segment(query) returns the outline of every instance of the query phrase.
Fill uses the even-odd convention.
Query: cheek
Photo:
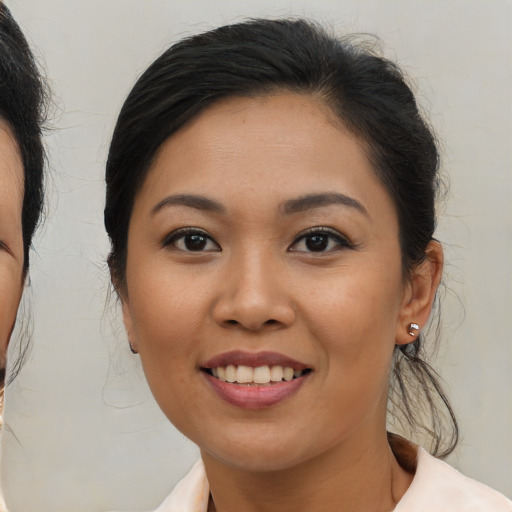
[[[207,310],[207,299],[211,285],[206,279],[202,279],[193,273],[178,266],[173,266],[157,261],[150,265],[146,273],[143,266],[138,267],[137,274],[127,277],[129,285],[129,292],[130,302],[133,298],[134,309],[141,321],[147,327],[151,329],[151,325],[146,325],[149,321],[156,329],[162,324],[174,329],[186,329],[194,328]]]
[[[400,312],[401,276],[399,270],[392,267],[385,269],[374,266],[359,271],[355,269],[331,279],[328,285],[318,287],[309,293],[307,304],[303,303],[302,310],[313,336],[319,341],[325,363],[329,368],[328,375],[339,380],[337,385],[345,386],[349,390],[361,392],[365,388],[377,390],[387,383],[395,344],[397,319]],[[349,391],[345,396],[359,396]]]
[[[301,301],[303,311],[308,317],[308,322],[328,339],[339,338],[347,341],[351,340],[360,342],[354,344],[354,349],[371,342],[376,336],[380,339],[394,342],[396,323],[400,311],[402,287],[399,269],[374,267],[374,270],[366,266],[360,269],[354,268],[327,277],[325,282],[319,282],[316,287],[309,286],[298,293],[305,298]]]
[[[164,257],[160,263],[153,258],[151,267],[146,268],[143,262],[128,267],[127,275],[130,317],[134,340],[137,344],[147,378],[156,396],[159,388],[179,384],[187,372],[195,371],[196,357],[201,331],[208,314],[208,287],[198,279],[194,279],[179,269],[175,271],[165,261]],[[132,273],[131,268],[137,270]]]

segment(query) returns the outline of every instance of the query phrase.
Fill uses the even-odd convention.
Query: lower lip
[[[230,404],[241,408],[250,409],[260,409],[272,406],[288,398],[294,394],[299,390],[308,374],[294,379],[290,381],[284,381],[268,385],[246,386],[222,381],[205,372],[203,372],[207,380],[214,390],[222,399]]]

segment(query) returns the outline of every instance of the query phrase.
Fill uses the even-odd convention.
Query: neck
[[[249,471],[224,464],[206,453],[202,454],[216,512],[277,512],[321,510],[325,512],[361,512],[370,510],[378,512],[390,512],[405,492],[412,481],[412,475],[401,468],[392,452],[385,433],[374,443],[345,442],[316,457],[291,468],[274,471]]]

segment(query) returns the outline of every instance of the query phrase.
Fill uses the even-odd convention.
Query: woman
[[[434,237],[439,158],[434,137],[419,114],[413,95],[396,66],[351,39],[337,40],[309,21],[257,20],[225,27],[186,39],[170,48],[147,69],[128,96],[114,131],[106,171],[107,188],[105,222],[112,245],[109,261],[113,282],[121,299],[130,348],[139,354],[150,386],[158,404],[173,424],[200,447],[202,459],[157,510],[188,512],[256,510],[417,511],[512,510],[512,503],[498,493],[465,477],[411,442],[387,432],[388,414],[432,436],[431,453],[442,457],[452,451],[457,441],[457,425],[450,406],[423,354],[423,335],[442,275],[443,251]]]
[[[33,235],[40,218],[43,202],[43,178],[44,154],[41,129],[43,120],[44,86],[32,54],[25,38],[5,5],[0,2],[0,402],[2,397],[6,378],[6,360],[7,348],[16,318],[16,314],[29,268],[29,251]],[[13,362],[11,378],[18,372],[21,360]],[[0,511],[3,502],[0,489]]]

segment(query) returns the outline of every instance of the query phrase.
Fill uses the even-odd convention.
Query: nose
[[[220,288],[220,292],[213,306],[213,317],[216,322],[223,327],[237,327],[247,331],[276,330],[290,326],[295,320],[296,314],[286,281],[286,275],[276,262],[270,255],[252,253],[240,255],[236,258],[232,258],[226,268]]]

